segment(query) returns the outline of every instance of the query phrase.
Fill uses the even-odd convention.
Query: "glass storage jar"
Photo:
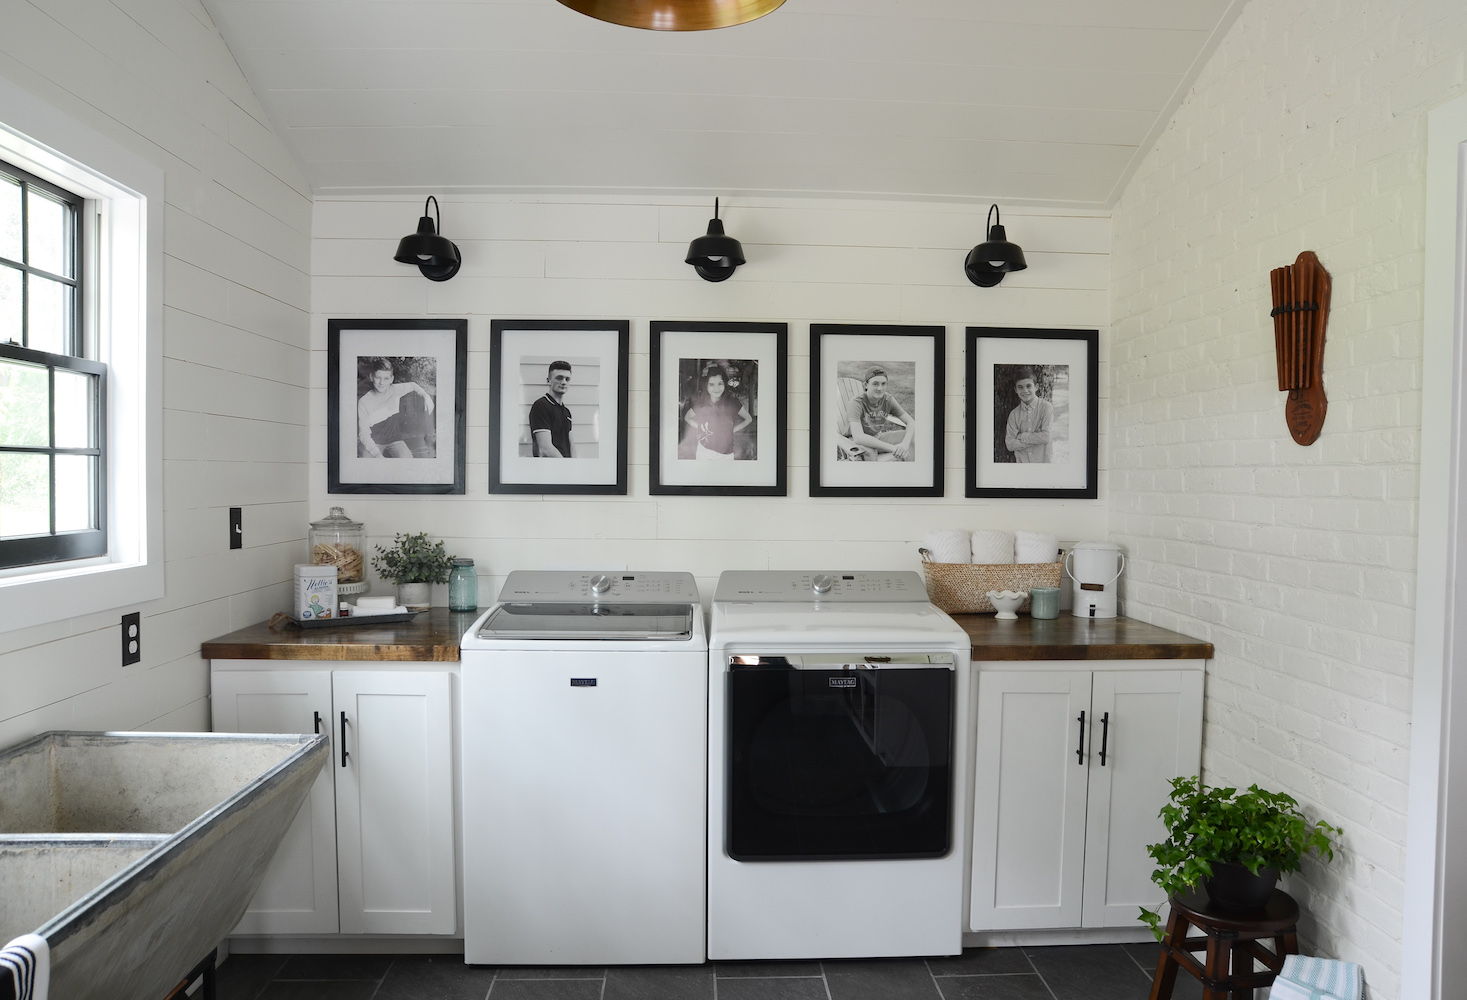
[[[327,517],[310,523],[309,540],[312,565],[335,565],[338,570],[338,580],[340,584],[356,583],[364,579],[364,542],[365,536],[363,523],[351,520],[341,507],[331,507]]]
[[[477,577],[473,558],[455,557],[449,579],[449,592],[448,601],[450,611],[476,611],[478,606],[477,591]]]

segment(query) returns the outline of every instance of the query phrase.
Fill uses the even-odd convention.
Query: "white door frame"
[[[1462,982],[1467,972],[1467,954],[1451,940],[1467,926],[1467,801],[1467,683],[1453,684],[1454,665],[1467,665],[1467,628],[1456,629],[1457,620],[1467,624],[1467,587],[1456,583],[1467,570],[1467,428],[1464,423],[1467,386],[1461,370],[1464,334],[1464,271],[1467,267],[1467,96],[1459,97],[1428,113],[1425,273],[1418,549],[1408,828],[1402,943],[1402,998],[1441,998],[1443,983]]]

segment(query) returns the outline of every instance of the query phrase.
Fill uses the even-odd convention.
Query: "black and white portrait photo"
[[[997,463],[1068,463],[1070,452],[1069,435],[1070,413],[1070,366],[1066,364],[994,364],[993,369],[994,391],[994,418],[993,461]]]
[[[967,327],[966,332],[965,373],[965,497],[1093,499],[1098,495],[1098,438],[1099,332],[1094,330],[993,327]]]
[[[754,359],[716,359],[682,358],[678,360],[679,376],[679,410],[681,418],[678,458],[684,460],[707,461],[712,460],[753,461],[758,459],[758,438],[756,420],[758,405],[758,361]]]
[[[836,363],[837,398],[835,418],[837,438],[835,459],[841,461],[912,462],[916,457],[915,438],[919,423],[913,413],[916,408],[916,363],[911,361],[875,360],[841,360]]]
[[[653,495],[786,496],[786,426],[785,419],[787,324],[777,323],[654,321],[650,325],[649,491]]]
[[[629,322],[612,320],[490,320],[490,493],[626,494],[626,453],[628,381]]]
[[[466,420],[467,320],[328,319],[327,324],[327,480],[328,493],[424,493],[463,494],[466,490],[464,439]]]
[[[437,360],[433,357],[410,357],[365,356],[357,358],[357,436],[358,458],[435,458],[437,453],[436,415]]]
[[[810,335],[810,496],[942,496],[944,467],[945,331],[941,326],[842,324],[811,324]]]
[[[601,375],[599,358],[590,357],[551,357],[547,355],[526,355],[519,358],[520,392],[525,412],[519,448],[521,457],[572,459],[591,459],[599,456],[599,388]]]

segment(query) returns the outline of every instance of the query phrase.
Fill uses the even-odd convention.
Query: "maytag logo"
[[[833,688],[853,688],[857,686],[857,679],[854,677],[831,677],[829,680],[829,686]]]
[[[578,678],[572,677],[569,684],[573,687],[593,687],[597,686],[597,678]]]

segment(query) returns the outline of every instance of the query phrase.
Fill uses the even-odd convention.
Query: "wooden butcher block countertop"
[[[1107,619],[1081,619],[1064,610],[1056,620],[1037,620],[1021,614],[1017,621],[1000,621],[992,614],[959,614],[952,617],[968,634],[972,643],[972,656],[975,661],[1192,659],[1210,659],[1214,652],[1212,644],[1160,627],[1122,617]]]

